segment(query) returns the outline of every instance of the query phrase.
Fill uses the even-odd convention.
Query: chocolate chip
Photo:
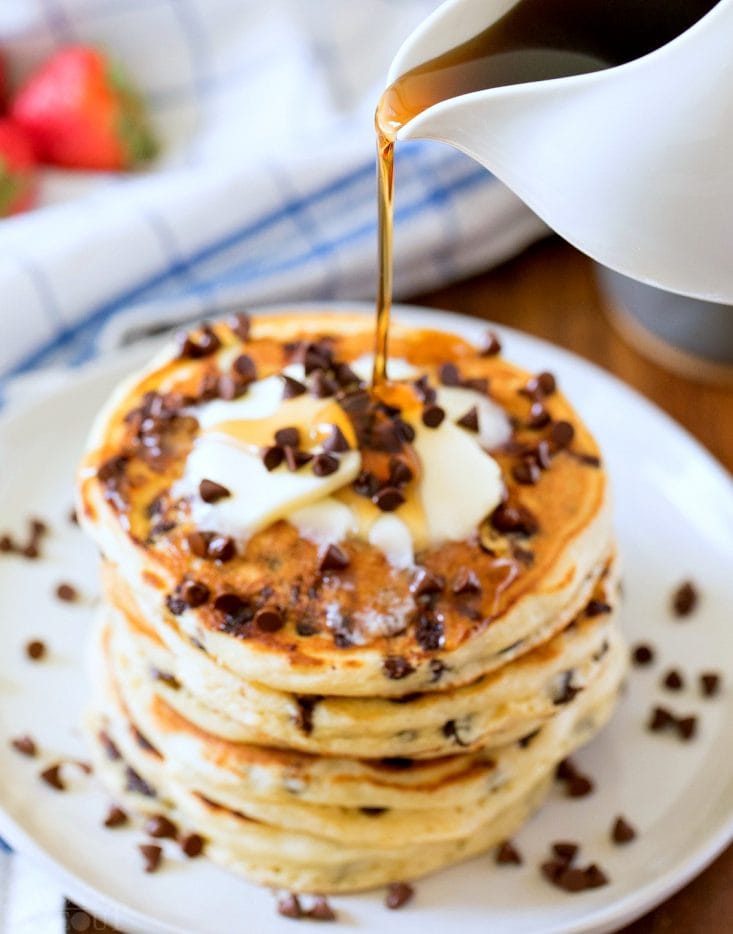
[[[443,647],[445,642],[444,629],[443,622],[429,613],[424,613],[419,616],[416,625],[415,634],[417,642],[424,651],[435,651]]]
[[[463,568],[458,571],[452,583],[452,592],[457,595],[468,594],[480,594],[482,590],[480,582],[476,574],[472,569]]]
[[[300,432],[298,428],[294,426],[290,426],[276,430],[274,437],[276,445],[283,446],[288,446],[296,448],[300,445]]]
[[[261,454],[263,463],[267,470],[271,472],[282,464],[285,457],[285,453],[282,447],[274,445],[262,449]]]
[[[586,881],[588,888],[596,888],[604,886],[610,881],[606,873],[594,863],[585,868]]]
[[[446,386],[456,387],[461,385],[461,379],[459,371],[456,365],[452,363],[444,363],[439,368],[438,374],[440,382]]]
[[[676,718],[670,711],[663,707],[655,706],[652,710],[651,716],[647,725],[649,730],[653,732],[659,732],[666,729],[671,726],[676,722]]]
[[[404,882],[395,882],[388,885],[385,900],[385,906],[391,910],[397,910],[409,902],[414,897],[414,890],[412,886]]]
[[[494,331],[490,330],[487,333],[480,351],[480,356],[494,356],[501,353],[502,347],[500,340]]]
[[[586,873],[584,869],[570,867],[562,870],[557,876],[554,881],[557,886],[567,892],[574,893],[583,891],[588,887]]]
[[[203,583],[193,579],[184,579],[181,583],[179,589],[179,595],[187,607],[192,608],[196,608],[205,604],[208,600],[210,596],[210,589]]]
[[[256,367],[252,358],[246,354],[242,354],[235,359],[232,365],[232,369],[240,379],[247,383],[254,382],[257,378]]]
[[[157,839],[176,839],[178,832],[177,826],[164,815],[154,815],[149,818],[145,825],[145,833],[151,837]]]
[[[518,740],[518,743],[521,748],[528,748],[531,744],[534,739],[538,736],[542,729],[538,728]]]
[[[618,816],[614,822],[611,831],[611,838],[614,843],[622,845],[632,841],[636,838],[637,834],[635,829],[623,816]]]
[[[530,379],[527,383],[524,392],[531,396],[550,396],[555,393],[557,387],[555,378],[553,374],[545,371]]]
[[[523,859],[519,851],[511,841],[505,839],[498,847],[495,854],[495,862],[500,865],[523,865]]]
[[[26,734],[11,740],[12,748],[22,755],[29,757],[36,757],[38,750],[37,745],[34,740],[30,736]]]
[[[359,377],[347,363],[342,362],[334,365],[334,374],[337,381],[342,388],[361,387],[363,384]]]
[[[585,607],[585,614],[589,617],[595,617],[601,615],[610,613],[612,611],[612,607],[606,602],[596,599],[591,599]]]
[[[304,696],[296,696],[295,699],[297,706],[297,713],[295,717],[295,723],[297,728],[307,735],[311,734],[313,730],[313,714],[316,707],[323,698],[317,695],[306,695]]]
[[[308,919],[325,922],[337,921],[337,916],[331,907],[326,897],[321,895],[317,895],[311,908],[306,913]]]
[[[171,594],[166,597],[165,603],[168,609],[173,615],[178,616],[182,615],[186,610],[187,606],[184,600],[179,595]]]
[[[336,395],[339,390],[338,382],[322,370],[316,370],[313,374],[311,381],[311,391],[314,396],[318,398],[328,398]]]
[[[415,573],[410,584],[410,591],[417,597],[440,593],[445,589],[445,578],[437,574],[426,568],[420,568]]]
[[[282,916],[292,919],[300,919],[304,915],[297,895],[293,893],[287,893],[279,897],[277,901],[277,912]]]
[[[543,876],[550,882],[554,884],[565,868],[565,864],[561,861],[554,859],[543,862],[541,865],[540,869]]]
[[[39,777],[48,785],[58,791],[64,791],[66,787],[62,779],[60,771],[61,769],[61,763],[50,766],[42,772],[41,772]]]
[[[103,822],[104,826],[110,829],[125,825],[128,821],[128,816],[126,812],[119,807],[113,805],[110,808]]]
[[[571,864],[575,859],[579,851],[579,847],[577,843],[566,841],[559,841],[553,843],[551,847],[553,853],[556,858],[566,865]]]
[[[562,450],[566,448],[571,444],[575,434],[575,430],[572,424],[566,421],[559,421],[554,423],[550,431],[550,441],[554,448],[558,450]]]
[[[539,523],[531,511],[521,504],[508,501],[499,505],[492,514],[490,520],[493,527],[498,531],[504,533],[517,533],[528,536],[535,534],[539,529]]]
[[[301,354],[305,372],[307,375],[320,370],[327,370],[331,368],[333,361],[333,355],[331,350],[327,343],[323,341],[319,341],[304,345]]]
[[[181,850],[187,858],[192,859],[201,855],[205,847],[205,841],[203,837],[196,833],[191,833],[184,836],[180,839],[180,846]]]
[[[424,407],[420,418],[425,426],[431,428],[437,428],[443,421],[445,417],[445,411],[440,406],[433,404]]]
[[[545,440],[539,442],[533,450],[532,453],[537,464],[542,470],[547,470],[551,468],[552,456],[549,443]]]
[[[361,471],[354,481],[352,487],[357,494],[371,498],[379,491],[380,481],[374,474],[369,471]]]
[[[704,697],[709,698],[718,695],[721,685],[721,677],[718,673],[710,672],[704,672],[699,677],[701,693]]]
[[[284,620],[282,615],[277,609],[271,608],[265,608],[258,611],[254,618],[255,625],[262,631],[267,632],[275,632],[283,628],[284,624]]]
[[[220,500],[231,496],[231,492],[224,486],[214,481],[207,479],[203,479],[199,485],[199,494],[202,500],[207,503],[214,503]]]
[[[28,658],[35,661],[40,660],[46,655],[46,646],[44,642],[40,640],[33,640],[28,642],[25,648],[25,651]]]
[[[439,681],[446,670],[448,670],[444,663],[438,659],[432,659],[429,663],[429,667],[431,674],[431,683],[435,683]]]
[[[286,466],[290,472],[296,472],[313,459],[314,455],[308,452],[291,447],[284,447],[284,451]]]
[[[102,730],[96,735],[99,741],[104,750],[107,757],[110,761],[117,761],[121,759],[121,755],[117,746],[106,731]]]
[[[359,809],[362,814],[369,817],[378,817],[387,812],[390,809],[383,807],[360,807]]]
[[[236,548],[233,540],[227,536],[215,535],[209,542],[207,550],[207,556],[211,559],[223,563],[227,562],[233,559],[236,553]]]
[[[685,741],[689,741],[695,737],[697,730],[697,716],[688,716],[686,717],[678,718],[676,724],[678,735]]]
[[[414,475],[412,470],[408,464],[403,460],[394,456],[390,458],[389,467],[389,485],[399,487],[407,484],[412,481]]]
[[[683,677],[679,671],[675,669],[671,669],[664,677],[662,682],[665,687],[670,690],[677,691],[684,689],[684,681]]]
[[[641,643],[632,648],[632,660],[635,665],[641,667],[647,666],[653,663],[655,657],[655,653],[653,648],[647,644]]]
[[[489,391],[489,379],[482,377],[474,377],[463,380],[462,385],[464,388],[469,389],[484,395],[488,395]]]
[[[320,560],[319,568],[321,572],[332,571],[339,571],[345,569],[349,564],[349,558],[345,551],[336,544],[332,544],[327,547]]]
[[[339,460],[331,454],[327,453],[320,453],[314,457],[312,469],[315,476],[322,477],[331,475],[337,471],[339,467]]]
[[[405,498],[401,491],[395,487],[384,487],[372,496],[372,501],[381,511],[390,512],[394,511],[405,502]]]
[[[566,787],[566,791],[568,796],[573,798],[584,797],[592,793],[594,789],[594,783],[590,778],[584,775],[578,774],[568,781]]]
[[[145,844],[137,846],[144,860],[144,871],[147,873],[153,873],[157,871],[161,864],[163,852],[161,846],[150,844]]]
[[[237,594],[228,592],[218,595],[214,602],[214,609],[230,618],[235,618],[241,621],[248,621],[253,618],[254,612],[250,602]]]
[[[553,695],[553,703],[558,706],[570,703],[583,688],[572,686],[572,680],[575,673],[571,670],[562,673],[559,677],[559,682]]]
[[[247,313],[242,312],[238,313],[232,314],[225,321],[235,335],[245,342],[249,340],[251,328],[251,318]]]
[[[412,425],[400,418],[396,418],[393,423],[398,435],[399,439],[403,442],[410,444],[415,440],[416,435],[415,430]]]
[[[126,782],[125,787],[127,791],[133,792],[152,798],[158,797],[155,789],[138,774],[135,770],[128,766],[125,770],[125,776]]]
[[[539,466],[532,460],[524,459],[513,466],[511,472],[514,479],[519,483],[525,485],[533,485],[537,483],[541,474]]]
[[[384,659],[383,666],[383,671],[386,677],[392,680],[399,680],[403,679],[411,674],[415,671],[414,667],[402,656],[388,656]]]
[[[677,588],[672,597],[672,606],[674,614],[678,617],[685,617],[691,614],[696,608],[698,601],[698,593],[694,585],[691,581],[686,581]]]
[[[283,399],[290,399],[305,394],[307,391],[307,387],[299,381],[282,373],[281,377],[283,381]]]
[[[196,338],[189,334],[179,334],[177,338],[179,346],[179,358],[184,359],[199,359],[210,355],[216,352],[220,348],[221,343],[218,337],[210,325],[206,324],[202,325],[200,335]]]
[[[333,453],[342,453],[350,450],[350,445],[344,434],[337,424],[332,424],[328,437],[324,440],[323,445],[324,450]]]
[[[547,426],[551,420],[550,414],[542,402],[535,401],[531,404],[529,417],[527,421],[527,427],[534,430],[538,430]]]
[[[64,602],[75,602],[79,596],[78,592],[74,586],[68,583],[63,582],[56,587],[55,594],[58,599]]]
[[[479,432],[479,421],[478,410],[476,406],[473,406],[462,416],[456,421],[457,425],[467,430],[474,432]]]
[[[250,382],[240,377],[239,375],[223,374],[218,378],[215,389],[210,393],[211,397],[218,397],[226,401],[230,401],[241,397],[246,393]],[[206,391],[204,386],[203,392]]]

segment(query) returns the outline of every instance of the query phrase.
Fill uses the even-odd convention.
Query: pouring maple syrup
[[[373,383],[375,387],[387,380],[388,341],[393,279],[394,145],[400,129],[418,114],[441,101],[477,91],[509,85],[588,73],[630,62],[659,48],[685,31],[717,4],[715,0],[532,0],[522,0],[481,33],[449,51],[406,72],[384,91],[376,111],[378,183],[378,288]]]

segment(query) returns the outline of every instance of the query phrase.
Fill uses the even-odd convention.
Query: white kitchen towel
[[[390,62],[404,37],[437,5],[436,0],[156,0],[4,0],[0,5],[0,41],[16,83],[59,44],[81,42],[98,44],[123,63],[147,97],[163,154],[149,170],[128,176],[46,171],[41,209],[0,223],[0,378],[43,365],[82,362],[100,351],[99,336],[114,318],[114,334],[153,325],[171,300],[185,298],[192,317],[215,313],[225,304],[297,299],[370,298],[375,291],[375,203],[373,113]],[[396,295],[437,286],[510,256],[545,230],[536,217],[480,166],[446,146],[425,142],[398,146],[396,234]]]

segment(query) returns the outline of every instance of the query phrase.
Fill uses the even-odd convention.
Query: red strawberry
[[[141,99],[130,86],[118,67],[110,63],[103,53],[95,49],[82,46],[72,46],[58,51],[22,87],[11,107],[12,117],[29,133],[38,157],[41,161],[70,168],[116,170],[134,167],[154,155],[156,146],[149,129]]]
[[[0,118],[0,217],[22,212],[32,206],[36,193],[36,162],[31,144],[24,131],[7,118]]]

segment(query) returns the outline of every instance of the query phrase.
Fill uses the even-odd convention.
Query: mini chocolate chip
[[[486,335],[480,351],[480,356],[494,356],[501,353],[502,347],[500,340],[495,332],[491,330],[489,330]]]
[[[563,890],[570,893],[574,893],[584,891],[588,886],[586,874],[584,869],[576,868],[564,868],[554,880],[556,885]]]
[[[157,871],[161,864],[163,852],[161,846],[150,844],[145,844],[137,846],[144,860],[144,871],[147,873],[153,873]]]
[[[424,407],[421,416],[421,420],[426,427],[437,428],[443,421],[445,417],[445,411],[440,406],[433,404]]]
[[[298,428],[294,426],[289,426],[277,430],[274,435],[275,443],[280,446],[288,446],[296,448],[300,445],[300,432]]]
[[[110,808],[103,822],[104,826],[110,829],[125,825],[129,820],[127,813],[119,807],[113,805]]]
[[[233,559],[236,553],[236,548],[233,540],[227,536],[215,535],[208,544],[207,553],[208,557],[221,563],[227,562]]]
[[[584,870],[586,878],[586,883],[588,888],[596,888],[604,886],[610,881],[606,873],[596,864],[591,864]]]
[[[690,581],[686,581],[677,588],[673,595],[672,602],[672,607],[675,615],[679,617],[685,617],[691,614],[696,608],[698,601],[698,594],[694,584]]]
[[[596,599],[591,599],[585,607],[585,614],[589,617],[595,617],[601,615],[610,613],[612,611],[612,607],[606,602]]]
[[[203,479],[199,485],[199,494],[202,500],[207,503],[214,503],[220,500],[231,496],[231,492],[224,486],[214,481],[207,479]]]
[[[320,560],[319,568],[321,572],[330,571],[339,571],[345,569],[349,563],[348,555],[337,544],[330,544],[327,548]]]
[[[533,455],[537,464],[542,470],[546,470],[550,469],[552,461],[552,456],[550,446],[546,440],[541,440],[532,451]]]
[[[444,385],[456,387],[461,385],[461,379],[459,371],[456,365],[452,363],[444,363],[439,368],[438,374],[440,382]]]
[[[539,395],[547,397],[555,393],[557,387],[555,378],[553,374],[545,371],[530,379],[525,388],[526,393],[532,396]]]
[[[178,832],[177,826],[164,815],[154,815],[149,818],[145,825],[145,833],[151,837],[157,839],[176,839]]]
[[[191,553],[197,557],[205,559],[208,555],[208,551],[209,535],[198,531],[195,531],[188,534],[187,539],[188,548]]]
[[[275,632],[283,628],[284,624],[284,620],[281,613],[277,609],[271,608],[265,608],[258,611],[254,618],[255,625],[261,630],[265,632]]]
[[[611,838],[614,843],[621,845],[631,842],[636,838],[637,834],[635,829],[623,816],[618,816],[614,822],[611,831]]]
[[[384,487],[373,495],[372,500],[381,511],[390,512],[394,511],[405,502],[405,498],[401,491],[395,487]]]
[[[62,779],[60,772],[61,768],[61,764],[59,763],[51,766],[41,772],[39,777],[47,784],[56,790],[61,791],[65,790],[66,787]]]
[[[562,673],[559,678],[559,682],[553,695],[553,703],[558,706],[570,703],[583,688],[572,686],[572,681],[574,674],[573,670],[569,670]]]
[[[378,817],[387,812],[389,809],[385,807],[360,807],[359,809],[362,814],[369,817]]]
[[[380,484],[378,479],[374,474],[369,471],[361,471],[352,483],[352,487],[357,494],[371,498],[378,492]]]
[[[555,884],[560,875],[564,870],[566,868],[564,862],[554,859],[543,862],[540,867],[542,875],[553,884]]]
[[[385,900],[385,906],[391,910],[396,910],[400,908],[410,901],[414,895],[414,890],[412,886],[404,882],[395,882],[388,885]]]
[[[416,394],[421,402],[425,404],[431,404],[435,402],[437,397],[437,392],[430,384],[427,375],[422,375],[412,384]]]
[[[408,676],[414,672],[414,668],[403,656],[388,656],[384,659],[383,666],[383,671],[386,677],[392,680],[400,680]]]
[[[685,741],[689,741],[695,737],[697,730],[697,716],[688,716],[686,717],[678,718],[676,724],[678,735]]]
[[[223,374],[218,379],[215,389],[211,395],[213,397],[217,396],[223,400],[230,401],[241,397],[246,393],[250,383],[238,375]],[[204,386],[203,397],[205,398],[209,396]]]
[[[187,858],[192,859],[201,855],[205,847],[205,841],[203,837],[197,833],[191,833],[182,837],[179,842],[181,850]]]
[[[314,457],[312,468],[315,476],[322,477],[331,475],[337,471],[339,467],[339,460],[331,454],[327,453],[320,453]]]
[[[458,595],[467,594],[481,594],[482,588],[476,572],[471,569],[465,568],[461,568],[456,575],[451,588],[454,594]]]
[[[420,568],[416,572],[410,584],[410,591],[416,596],[441,593],[445,587],[445,578],[437,574],[426,568]]]
[[[568,781],[566,788],[567,795],[573,798],[584,797],[592,793],[594,789],[594,785],[591,779],[584,775],[578,774]]]
[[[359,377],[347,363],[342,362],[335,365],[334,370],[334,374],[339,385],[343,388],[352,387],[354,386],[359,387],[363,385]]]
[[[40,640],[31,640],[25,647],[26,654],[29,659],[36,661],[42,659],[46,653],[46,646],[44,642]]]
[[[228,617],[246,621],[252,619],[254,612],[249,601],[234,593],[223,593],[216,597],[214,604],[214,609]]]
[[[650,719],[647,725],[649,730],[653,732],[659,732],[675,724],[676,718],[670,711],[663,707],[655,706],[652,711]]]
[[[79,596],[78,592],[74,586],[68,583],[64,582],[56,586],[55,594],[58,599],[64,602],[75,602]]]
[[[406,443],[411,443],[415,440],[416,434],[415,430],[411,424],[400,418],[396,418],[393,423],[400,440]]]
[[[467,430],[474,432],[479,432],[479,418],[477,406],[473,406],[462,416],[456,421],[457,425]]]
[[[408,464],[400,458],[394,456],[390,458],[389,467],[389,485],[398,487],[406,484],[412,481],[414,475],[412,470]]]
[[[492,514],[490,520],[493,527],[498,531],[504,533],[517,533],[528,536],[535,534],[539,529],[539,523],[531,511],[526,507],[518,503],[505,502],[499,505]]]
[[[641,643],[632,648],[632,660],[635,665],[641,667],[647,666],[653,663],[655,657],[655,653],[653,648],[647,644]]]
[[[303,917],[303,913],[298,896],[294,893],[287,893],[279,897],[277,901],[277,912],[282,916],[292,919],[299,919]]]
[[[283,381],[283,399],[290,399],[305,394],[307,391],[307,387],[299,381],[285,374],[280,374]]]
[[[547,426],[551,420],[550,414],[542,402],[535,401],[531,404],[529,417],[527,421],[527,427],[534,430],[538,430]]]
[[[415,632],[416,639],[421,648],[425,651],[435,651],[443,647],[445,640],[443,623],[438,619],[428,613],[422,613],[417,621]]]
[[[539,481],[541,473],[539,466],[532,460],[524,459],[513,466],[511,472],[514,479],[519,483],[525,485],[534,485]]]
[[[19,753],[27,757],[35,757],[38,751],[36,743],[30,736],[26,734],[11,740],[12,747]]]
[[[210,596],[210,589],[203,583],[193,579],[185,579],[181,584],[179,589],[180,597],[188,608],[196,608],[205,604],[208,600]]]
[[[316,370],[313,374],[311,380],[311,393],[318,398],[327,398],[336,395],[339,390],[339,385],[332,377],[322,370]]]
[[[235,359],[232,365],[233,371],[244,381],[249,383],[254,382],[257,378],[256,367],[252,358],[246,354],[242,354]]]
[[[670,690],[677,691],[684,689],[684,679],[680,672],[676,669],[672,669],[663,677],[663,686]]]
[[[282,464],[285,457],[285,453],[282,447],[276,445],[266,447],[262,450],[261,455],[263,463],[267,470],[271,472]]]
[[[578,771],[574,763],[570,758],[565,758],[556,766],[556,778],[561,781],[569,781],[578,775]]]
[[[226,320],[227,324],[235,335],[245,342],[249,340],[251,327],[251,317],[245,312],[230,314]]]
[[[138,774],[135,770],[128,766],[125,770],[125,776],[126,782],[125,787],[127,791],[133,792],[152,798],[158,797],[155,789]]]
[[[528,748],[532,743],[534,739],[538,736],[542,729],[539,728],[521,737],[518,741],[519,746],[522,748]]]
[[[467,378],[463,380],[462,385],[464,388],[469,389],[484,395],[488,395],[489,389],[489,379],[482,377],[473,377],[471,378]]]
[[[568,865],[574,861],[579,851],[579,847],[577,843],[566,841],[557,841],[552,844],[551,848],[554,855],[557,859]]]
[[[165,603],[168,609],[173,615],[178,616],[182,615],[187,608],[185,601],[179,596],[175,594],[171,594],[166,597]]]
[[[523,859],[520,853],[513,843],[509,840],[504,840],[498,847],[495,854],[495,862],[500,865],[523,865]]]
[[[561,450],[566,448],[571,444],[575,434],[575,430],[572,424],[566,421],[559,421],[554,423],[550,431],[550,442],[556,449]]]
[[[337,916],[331,907],[326,897],[321,895],[317,895],[311,908],[306,913],[308,919],[325,922],[337,921]]]
[[[344,434],[337,424],[332,424],[328,437],[324,440],[323,445],[324,450],[334,453],[342,453],[350,450],[350,445]]]
[[[296,472],[313,459],[314,455],[308,452],[291,447],[285,447],[284,450],[286,465],[290,472]]]
[[[313,730],[313,717],[315,708],[322,699],[322,697],[318,695],[295,696],[297,711],[295,718],[295,724],[297,728],[307,735],[311,735]]]
[[[706,672],[699,675],[700,686],[701,692],[704,697],[709,698],[718,695],[721,685],[721,677],[718,673],[710,672]]]

